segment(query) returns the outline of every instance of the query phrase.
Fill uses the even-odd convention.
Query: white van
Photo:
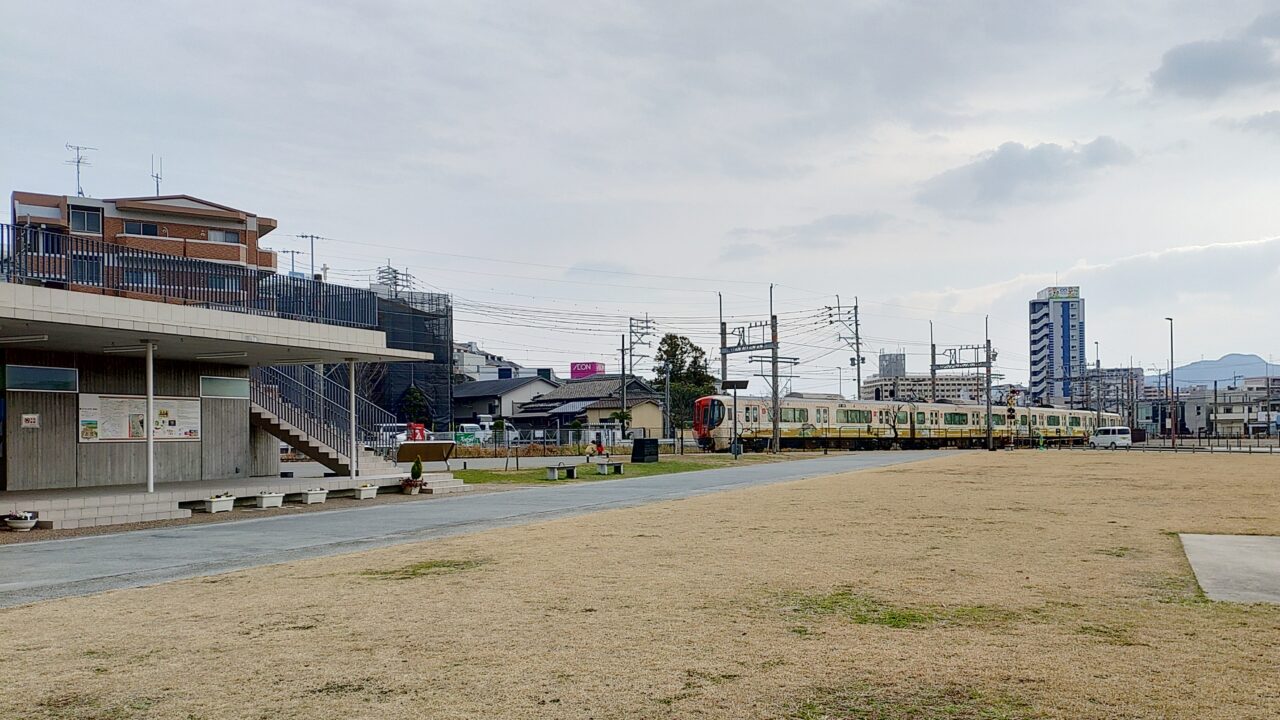
[[[1122,426],[1110,426],[1097,428],[1089,440],[1089,446],[1093,448],[1104,447],[1112,449],[1132,446],[1132,438],[1130,428]]]

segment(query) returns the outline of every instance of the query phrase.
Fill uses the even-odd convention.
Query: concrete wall
[[[114,485],[146,482],[146,446],[144,442],[112,442],[82,443],[78,441],[79,395],[75,393],[9,391],[5,393],[4,490]],[[156,479],[160,482],[248,477],[251,465],[248,400],[204,398],[201,402],[201,441],[156,441],[155,446]],[[74,367],[79,371],[80,393],[145,395],[145,364],[141,357],[61,353],[27,350],[6,350],[2,359],[5,364]],[[247,368],[209,363],[156,360],[155,391],[158,396],[200,397],[200,376],[247,377]],[[40,429],[21,429],[22,414],[40,414]]]

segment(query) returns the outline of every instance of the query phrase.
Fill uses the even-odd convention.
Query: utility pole
[[[295,272],[295,263],[296,255],[301,253],[301,251],[295,250],[280,250],[279,253],[284,254],[289,254],[291,259],[290,262],[290,271],[291,275]]]
[[[620,409],[619,420],[624,440],[626,431],[626,422],[627,376],[626,370],[627,364],[627,337],[625,334],[621,336],[620,349]]]
[[[315,275],[315,241],[318,239],[326,239],[313,234],[300,234],[295,237],[310,241],[310,254],[311,258],[309,279],[314,279]]]
[[[1100,361],[1100,349],[1099,342],[1095,340],[1095,372],[1097,379],[1098,394],[1097,395],[1095,429],[1101,426],[1101,417],[1103,398],[1103,385]]]
[[[934,340],[933,321],[929,320],[930,332],[931,359],[930,374],[930,403],[937,403],[937,396],[936,381],[937,375],[936,371],[937,357],[937,348]]]
[[[777,317],[774,313],[773,292],[773,284],[770,283],[770,314],[771,350],[772,402],[772,431],[771,448],[773,453],[780,453],[780,416],[778,334]]]
[[[1178,411],[1176,399],[1176,385],[1174,381],[1174,321],[1172,317],[1164,318],[1169,322],[1170,334],[1169,382],[1170,390],[1170,411],[1171,423],[1170,428],[1171,442],[1171,446],[1176,448],[1178,426],[1177,419]]]
[[[987,448],[990,452],[994,450],[992,409],[991,405],[992,385],[991,341],[989,335],[989,315],[984,319],[985,345],[985,359],[986,409],[986,434]]]
[[[626,386],[629,382],[630,376],[634,374],[634,367],[636,359],[636,345],[648,346],[646,339],[651,333],[652,324],[646,313],[645,319],[629,318],[628,333],[624,341],[627,348],[624,358],[623,375],[623,414],[627,413],[628,409],[625,402],[626,394]]]
[[[861,351],[860,340],[860,326],[858,316],[858,301],[856,295],[853,310],[853,325],[849,325],[842,307],[839,295],[836,295],[837,302],[834,319],[830,314],[831,308],[827,306],[829,323],[838,323],[852,333],[852,337],[838,336],[840,340],[850,344],[856,355],[851,360],[851,364],[856,370],[854,399],[861,399],[861,367],[864,361]]]
[[[727,360],[728,354],[726,353],[727,341],[727,327],[724,320],[723,307],[723,298],[721,293],[717,292],[719,303],[720,331],[720,347],[721,375],[720,379],[722,383],[727,379]]]

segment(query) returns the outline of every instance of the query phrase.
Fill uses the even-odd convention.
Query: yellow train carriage
[[[835,396],[788,396],[780,400],[780,439],[783,448],[835,447],[840,448],[933,447],[974,447],[986,444],[986,406],[898,401],[851,401]],[[1013,408],[992,406],[993,437],[999,446],[1020,442],[1084,445],[1096,424],[1097,412],[1056,408]],[[699,398],[694,405],[694,430],[701,446],[715,450],[729,449],[733,432],[733,401],[730,396],[718,395]],[[762,450],[768,447],[772,432],[771,401],[768,397],[738,397],[738,435],[745,449]],[[1119,416],[1113,413],[1102,413],[1102,426],[1119,424]]]

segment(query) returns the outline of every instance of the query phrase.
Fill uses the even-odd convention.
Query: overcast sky
[[[713,349],[718,290],[731,316],[765,313],[772,281],[789,354],[803,359],[794,389],[835,390],[849,356],[819,308],[859,297],[869,363],[880,348],[908,350],[913,370],[927,367],[928,318],[942,344],[980,342],[987,312],[1004,373],[1026,381],[1026,300],[1046,284],[1079,284],[1087,304],[1088,341],[1099,341],[1104,365],[1164,365],[1168,354],[1167,314],[1177,317],[1178,364],[1235,351],[1280,357],[1280,163],[1280,4],[1261,2],[630,3],[362,2],[347,9],[318,2],[7,3],[0,12],[0,85],[8,102],[0,118],[0,188],[74,194],[65,142],[94,146],[83,184],[88,195],[110,197],[150,194],[150,154],[164,155],[164,192],[195,195],[280,220],[268,246],[308,250],[297,234],[321,234],[316,257],[338,280],[359,282],[386,260],[459,298],[457,333],[527,364],[566,368],[571,359],[615,361],[620,317],[650,313],[661,330],[687,331]],[[556,312],[532,320],[528,307]]]

